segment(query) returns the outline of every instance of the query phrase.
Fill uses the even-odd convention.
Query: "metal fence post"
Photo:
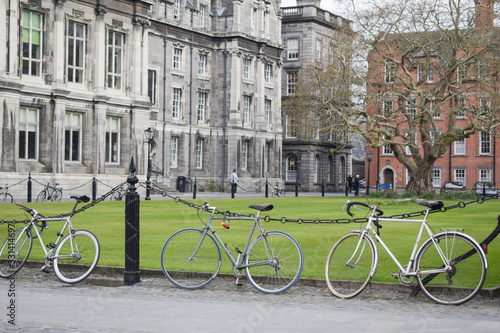
[[[97,184],[96,179],[97,178],[93,177],[92,188],[92,201],[96,201],[97,191]]]
[[[27,192],[27,202],[32,202],[32,185],[31,174],[30,172],[28,177]]]
[[[127,179],[129,185],[127,193],[125,197],[125,258],[124,281],[124,285],[132,285],[140,282],[139,257],[139,216],[140,200],[139,195],[136,191],[135,185],[138,181],[136,174],[135,176],[136,168],[133,157],[132,157],[129,169],[130,173]]]
[[[195,177],[193,188],[193,199],[196,199],[197,185],[197,180]]]

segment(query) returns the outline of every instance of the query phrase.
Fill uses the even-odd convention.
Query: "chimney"
[[[494,14],[494,4],[495,0],[474,0],[475,4],[475,29],[477,33],[483,34],[489,31],[493,28]]]

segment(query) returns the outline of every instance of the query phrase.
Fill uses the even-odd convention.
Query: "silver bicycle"
[[[22,228],[15,230],[9,223],[7,236],[0,250],[0,277],[11,278],[22,268],[29,257],[33,244],[33,239],[38,238],[44,254],[45,265],[41,269],[46,271],[53,266],[56,276],[62,281],[69,284],[80,282],[89,276],[98,263],[100,252],[100,246],[98,240],[94,234],[86,230],[74,230],[71,221],[73,215],[77,206],[80,202],[89,202],[89,196],[71,196],[76,202],[71,213],[66,216],[52,217],[46,217],[34,209],[28,207],[18,203],[15,204],[31,215],[31,220]],[[42,231],[48,227],[48,222],[65,221],[61,231],[57,233],[57,238],[55,242],[45,244],[42,238]]]
[[[168,280],[178,287],[186,289],[198,289],[206,286],[215,279],[221,267],[221,247],[231,261],[237,285],[240,278],[246,277],[251,284],[259,291],[272,294],[284,292],[293,286],[301,275],[303,264],[303,256],[300,246],[294,238],[286,233],[279,231],[264,231],[261,225],[259,216],[261,212],[273,209],[273,204],[250,205],[249,207],[258,210],[257,216],[249,217],[215,217],[216,208],[205,203],[198,212],[204,214],[200,218],[204,226],[200,229],[189,228],[178,231],[169,237],[164,244],[161,254],[161,264],[163,272]],[[213,220],[220,220],[222,226],[228,229],[231,220],[245,220],[254,222],[243,250],[236,247],[231,248],[239,255],[234,258],[227,244],[224,243],[212,225]],[[259,234],[252,240],[255,230]],[[207,222],[205,216],[209,216]]]
[[[371,206],[362,202],[348,202],[346,204],[348,215],[354,216],[350,208],[368,208],[369,217],[365,227],[360,230],[355,230],[341,237],[333,246],[327,258],[325,274],[328,287],[335,296],[342,298],[351,298],[362,292],[376,273],[379,256],[377,246],[377,242],[383,247],[399,269],[399,274],[392,273],[403,285],[412,285],[416,279],[421,289],[427,297],[437,303],[457,305],[464,303],[472,299],[480,290],[485,280],[488,264],[486,256],[481,246],[471,237],[463,233],[461,229],[443,229],[440,233],[434,234],[427,222],[429,211],[443,208],[442,201],[423,201],[418,204],[428,207],[423,219],[404,219],[382,218],[383,213],[375,204]],[[382,221],[420,223],[421,225],[407,265],[403,266],[383,241],[378,231]],[[425,229],[429,237],[418,249],[419,243]]]

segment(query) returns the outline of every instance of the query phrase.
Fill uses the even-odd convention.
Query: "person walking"
[[[230,175],[231,191],[232,194],[235,194],[237,190],[237,187],[238,177],[236,173],[236,170],[233,170],[233,173]]]
[[[352,192],[353,184],[353,180],[351,176],[352,175],[348,175],[347,180],[347,184],[349,192]]]
[[[356,175],[355,179],[354,180],[354,185],[353,185],[355,193],[354,196],[358,196],[359,194],[359,175]]]

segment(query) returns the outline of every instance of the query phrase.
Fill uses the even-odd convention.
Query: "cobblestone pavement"
[[[439,332],[500,332],[500,299],[477,298],[461,306],[443,306],[435,304],[423,296],[411,297],[407,294],[390,291],[366,291],[354,299],[348,300],[337,299],[325,288],[301,286],[295,286],[287,292],[279,295],[265,295],[257,291],[245,281],[241,288],[231,282],[218,279],[204,289],[192,291],[181,290],[173,286],[164,278],[142,278],[141,282],[133,286],[121,286],[109,287],[97,285],[95,278],[73,285],[68,285],[59,281],[53,273],[42,273],[33,268],[23,268],[14,281],[0,279],[0,306],[3,310],[1,331],[30,332],[338,332],[418,332],[422,331]],[[15,303],[15,326],[8,323],[12,299]],[[15,297],[9,296],[9,289],[15,291]]]

